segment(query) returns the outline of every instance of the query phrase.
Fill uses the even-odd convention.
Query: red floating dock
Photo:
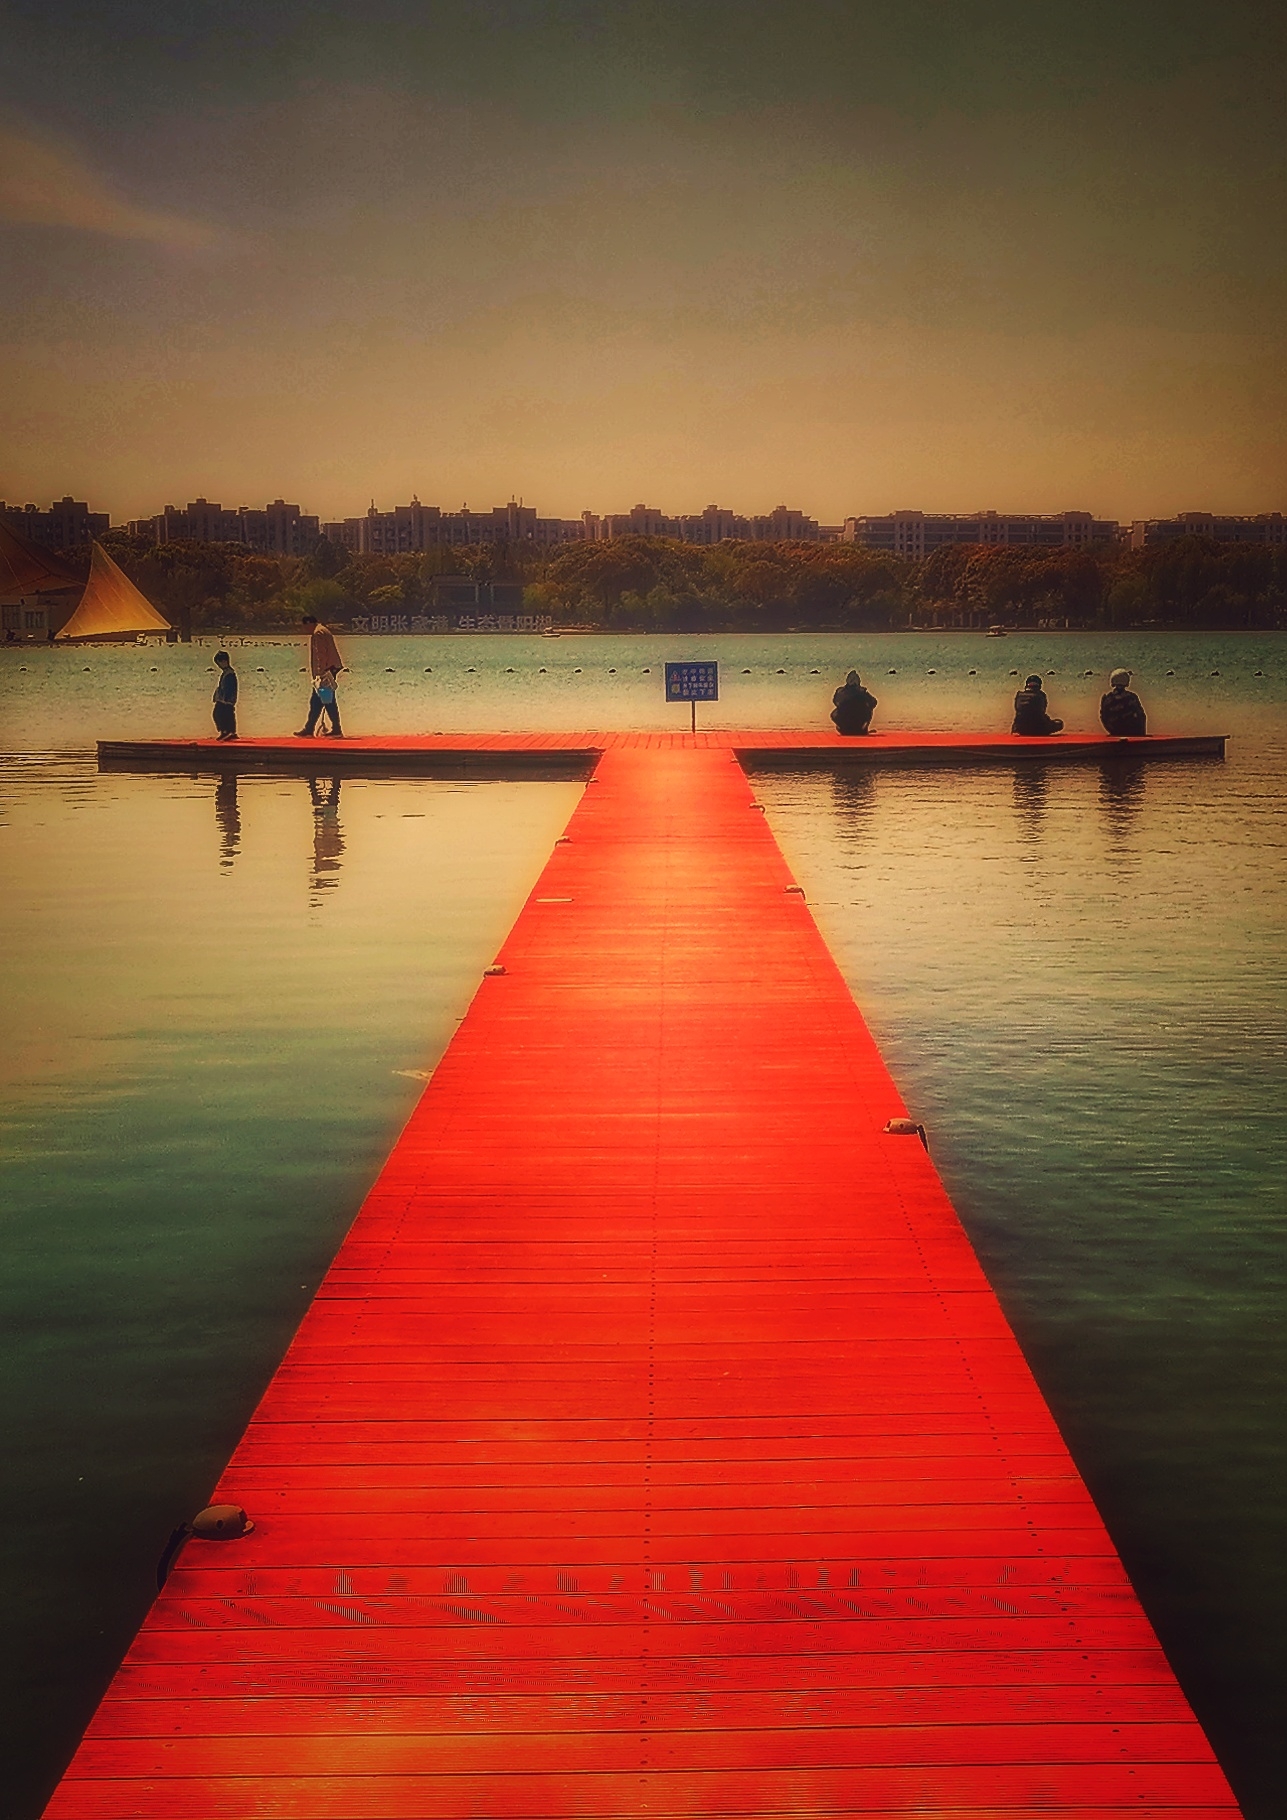
[[[906,1109],[760,813],[732,746],[698,739],[613,744],[448,1051],[368,1199],[213,1497],[246,1505],[257,1528],[237,1542],[188,1542],[47,1811],[52,1820],[501,1820],[505,1817],[894,1816],[1211,1820],[1238,1812],[919,1140],[884,1131]]]
[[[883,732],[859,737],[812,729],[708,730],[692,733],[603,731],[523,733],[461,733],[325,738],[156,739],[100,741],[97,754],[104,768],[218,768],[327,771],[372,769],[394,764],[398,769],[434,773],[539,772],[544,765],[561,762],[589,772],[603,751],[732,751],[751,769],[810,766],[962,764],[1210,757],[1224,757],[1227,735],[1112,737],[1102,733],[1074,733],[1045,737],[967,733]]]

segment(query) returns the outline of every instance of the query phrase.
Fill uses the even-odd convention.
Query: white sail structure
[[[56,635],[56,641],[96,638],[117,638],[152,632],[169,632],[170,626],[99,543],[93,544],[90,576],[80,602],[72,616]]]

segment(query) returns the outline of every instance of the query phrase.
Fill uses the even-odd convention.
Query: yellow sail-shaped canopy
[[[98,542],[93,545],[90,577],[80,602],[71,618],[56,635],[57,640],[127,636],[143,632],[167,632],[170,626]]]

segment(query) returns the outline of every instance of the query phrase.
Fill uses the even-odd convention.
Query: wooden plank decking
[[[1238,1813],[919,1140],[882,1129],[906,1110],[761,816],[730,742],[609,745],[569,826],[367,1201],[213,1497],[245,1504],[257,1526],[246,1539],[188,1543],[47,1811],[51,1820],[403,1820],[826,1815],[1208,1820]]]

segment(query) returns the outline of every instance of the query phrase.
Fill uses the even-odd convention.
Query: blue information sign
[[[678,663],[666,662],[665,667],[665,688],[667,701],[714,701],[719,699],[718,680],[718,662]]]

